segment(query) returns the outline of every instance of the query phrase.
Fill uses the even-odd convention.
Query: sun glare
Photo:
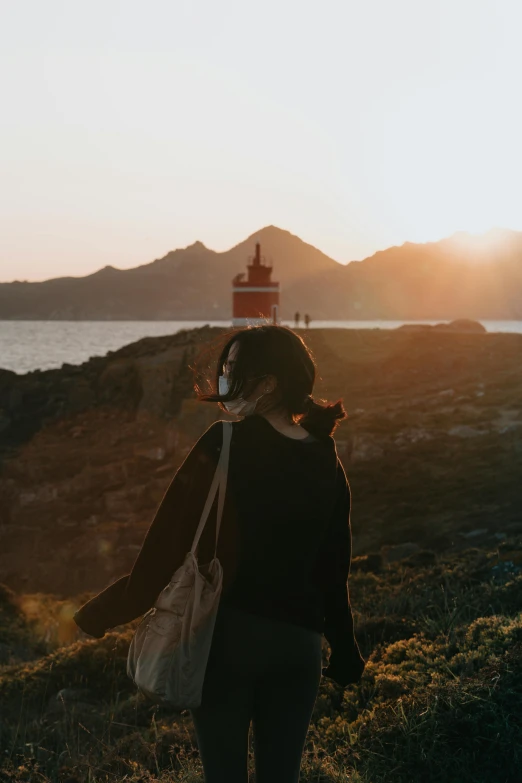
[[[447,243],[456,250],[468,254],[478,260],[491,258],[492,254],[499,253],[506,250],[512,242],[512,232],[508,230],[500,228],[494,228],[486,232],[473,234],[465,231],[457,232],[447,239]]]

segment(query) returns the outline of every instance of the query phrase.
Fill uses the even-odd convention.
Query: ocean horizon
[[[22,374],[37,370],[58,369],[65,363],[79,365],[93,357],[104,355],[145,337],[172,335],[184,329],[193,329],[207,325],[228,328],[232,328],[231,321],[207,321],[203,320],[185,321],[48,321],[0,320],[0,368]],[[432,320],[370,320],[362,321],[340,320],[319,320],[310,322],[310,328],[381,329],[393,329],[406,324],[426,324],[449,323],[448,319]],[[479,320],[488,332],[522,333],[522,321],[505,321]],[[280,324],[295,328],[295,322],[283,320]],[[303,321],[295,331],[305,331]]]

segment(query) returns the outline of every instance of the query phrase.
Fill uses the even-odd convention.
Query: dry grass
[[[325,678],[321,683],[302,761],[302,783],[337,783],[348,780],[360,783],[429,781],[435,783],[513,783],[520,780],[522,717],[519,704],[522,698],[522,617],[520,610],[522,575],[514,562],[498,573],[499,551],[470,549],[421,567],[414,558],[391,565],[379,574],[354,570],[351,576],[351,597],[357,609],[357,634],[368,663],[361,684],[343,689]],[[204,783],[190,715],[151,705],[137,695],[125,672],[126,653],[132,632],[131,625],[100,640],[86,639],[62,645],[42,656],[34,646],[34,660],[3,666],[0,675],[2,775],[8,781],[87,781],[99,783],[113,780]],[[31,633],[39,627],[24,617],[17,596],[3,591],[1,638],[9,643],[31,643]],[[505,544],[514,552],[522,541],[514,539]],[[256,781],[250,753],[251,781]]]

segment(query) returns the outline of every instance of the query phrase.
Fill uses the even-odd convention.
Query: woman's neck
[[[295,436],[299,432],[305,433],[305,431],[301,426],[301,425],[292,420],[290,416],[275,412],[270,411],[266,412],[259,412],[260,415],[267,419],[272,426],[280,432],[291,437]],[[304,435],[306,437],[308,433]]]

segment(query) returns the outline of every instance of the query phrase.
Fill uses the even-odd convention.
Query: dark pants
[[[248,783],[247,769],[249,730],[252,721],[256,777],[256,783],[298,783],[302,754],[321,678],[322,658],[322,634],[284,622],[255,615],[220,604],[204,681],[201,706],[190,711],[193,720],[206,783]]]

